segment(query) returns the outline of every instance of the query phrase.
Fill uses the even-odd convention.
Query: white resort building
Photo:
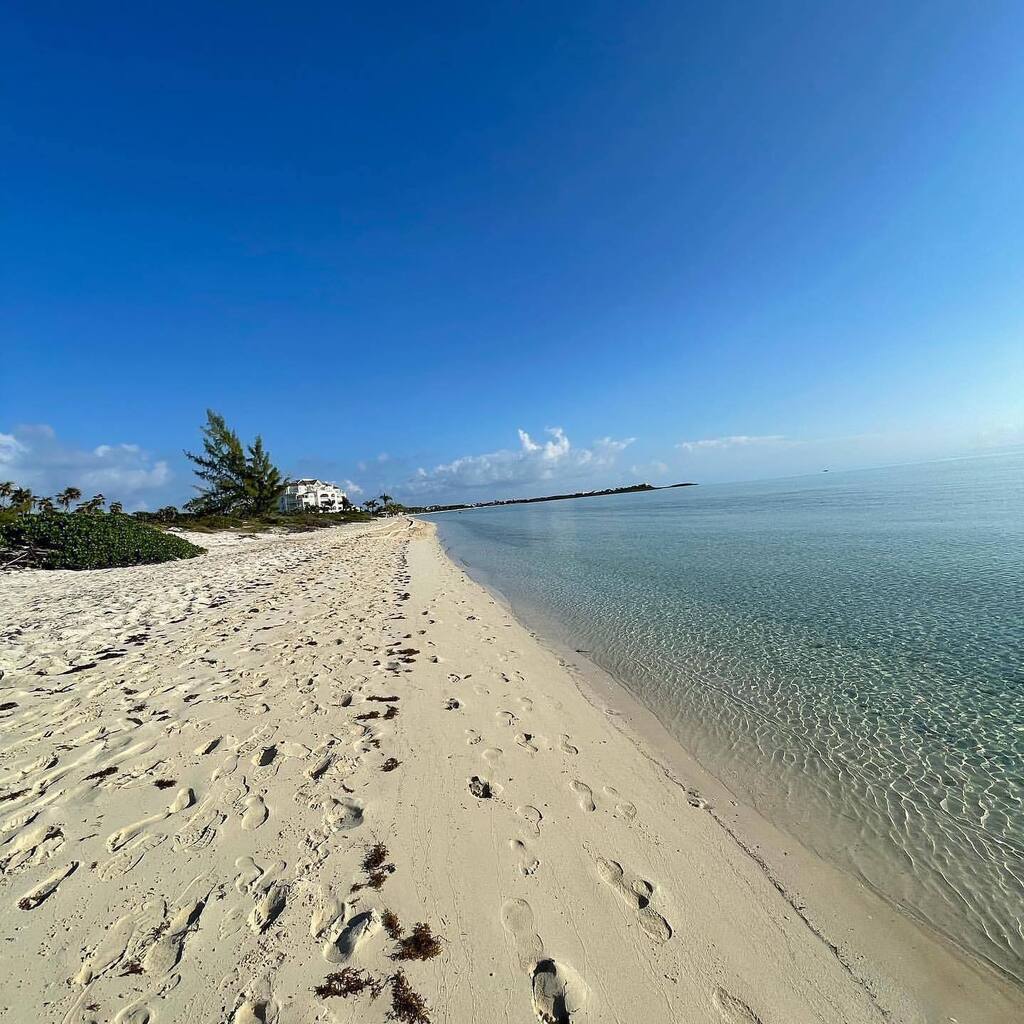
[[[282,512],[320,511],[326,512],[341,511],[345,505],[345,492],[335,484],[315,479],[301,479],[288,481],[285,491],[280,500],[280,508]]]

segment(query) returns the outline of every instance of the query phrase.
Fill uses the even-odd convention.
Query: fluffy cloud
[[[111,500],[119,500],[129,507],[136,507],[143,503],[144,496],[164,488],[172,478],[167,462],[154,459],[136,444],[101,444],[91,449],[78,448],[60,441],[52,428],[46,425],[18,426],[11,434],[0,433],[0,479],[9,479],[42,495],[55,493],[67,486],[78,487],[86,496],[101,492]]]
[[[519,486],[558,479],[573,479],[613,466],[619,454],[633,442],[635,438],[617,439],[607,437],[596,440],[590,447],[575,448],[561,427],[546,428],[548,439],[536,440],[524,429],[518,431],[519,447],[459,458],[431,469],[419,468],[405,489],[418,493],[458,492],[472,489]]]
[[[688,452],[740,448],[760,445],[785,443],[787,439],[782,435],[763,435],[759,436],[743,435],[728,436],[681,442],[675,447]]]
[[[363,494],[363,488],[355,482],[349,479],[344,479],[339,482],[338,486],[351,498]]]

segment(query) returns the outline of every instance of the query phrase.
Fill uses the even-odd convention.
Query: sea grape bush
[[[198,556],[206,550],[176,536],[153,528],[130,516],[119,514],[80,515],[56,512],[39,514],[19,514],[0,522],[0,563],[12,560],[17,553],[27,553],[17,564],[54,569],[95,569],[153,563]]]

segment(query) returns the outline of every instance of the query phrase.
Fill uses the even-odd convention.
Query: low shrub
[[[352,510],[335,513],[270,513],[260,516],[240,516],[224,514],[199,514],[187,512],[175,512],[173,518],[166,509],[156,513],[137,512],[132,515],[140,521],[202,533],[229,531],[256,533],[278,530],[289,532],[304,532],[346,524],[371,521],[372,517],[368,513]]]
[[[205,550],[181,538],[153,528],[128,515],[118,514],[75,514],[48,512],[40,514],[21,514],[0,522],[0,563],[55,569],[95,569],[161,562],[197,556]]]

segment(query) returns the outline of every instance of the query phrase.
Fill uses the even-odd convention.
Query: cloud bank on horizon
[[[166,492],[174,477],[166,459],[156,459],[135,443],[103,443],[89,449],[62,442],[49,424],[16,426],[11,433],[0,433],[0,479],[9,479],[39,495],[51,495],[68,486],[78,487],[86,498],[100,492],[110,500],[119,500],[130,510],[148,507],[147,497]]]
[[[536,440],[523,428],[518,429],[519,446],[475,455],[467,455],[429,469],[419,467],[405,488],[414,494],[456,496],[461,493],[495,488],[499,486],[516,487],[555,481],[572,482],[590,478],[615,466],[618,457],[636,438],[615,439],[609,436],[597,439],[588,447],[574,447],[562,426],[545,428],[549,438],[543,441]]]
[[[734,434],[698,437],[672,443],[642,443],[638,438],[603,436],[582,447],[573,443],[563,426],[546,427],[543,437],[518,428],[518,445],[425,465],[399,454],[384,453],[363,459],[335,459],[312,454],[300,456],[301,476],[315,476],[337,482],[356,503],[384,491],[409,504],[442,504],[603,488],[642,482],[660,484],[689,480],[705,483],[750,480],[891,464],[895,439],[904,463],[937,458],[958,450],[961,455],[984,454],[1024,445],[1024,424],[1008,423],[955,437],[932,431],[900,435],[868,433],[838,437],[799,438],[781,434]],[[31,489],[36,495],[52,495],[67,486],[77,486],[87,497],[98,492],[123,503],[128,511],[183,504],[191,496],[192,468],[179,453],[156,455],[137,443],[104,441],[94,446],[66,441],[48,424],[20,425],[0,434],[0,478]],[[635,452],[629,464],[621,458],[626,451]]]

